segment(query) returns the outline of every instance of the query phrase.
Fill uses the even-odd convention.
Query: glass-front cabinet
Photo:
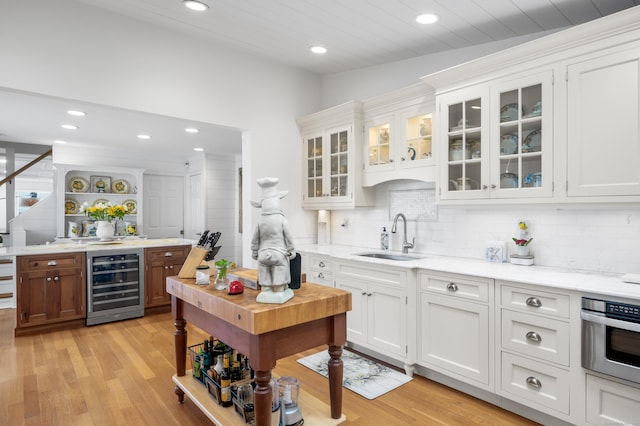
[[[400,159],[402,162],[400,167],[416,167],[428,162],[432,162],[433,154],[433,133],[432,114],[419,114],[412,113],[400,117],[405,128],[405,130],[402,147],[403,155]]]
[[[552,88],[552,73],[550,71],[516,79],[502,80],[491,85],[462,90],[442,96],[441,102],[445,149],[442,158],[446,166],[442,167],[440,199],[496,199],[542,197],[552,196],[552,150],[551,146]]]
[[[335,201],[349,196],[349,169],[350,143],[350,128],[339,128],[328,131],[326,135],[315,135],[306,137],[305,142],[307,183],[306,188],[306,198],[310,203],[317,202],[323,202],[330,198]]]
[[[301,130],[302,140],[302,207],[309,209],[326,209],[349,208],[374,205],[373,191],[362,187],[362,173],[363,165],[362,158],[359,154],[362,147],[362,127],[361,108],[359,102],[347,102],[347,103],[302,117],[297,120]]]
[[[393,162],[391,147],[391,133],[392,129],[391,120],[386,120],[386,122],[379,124],[371,124],[368,128],[367,134],[365,136],[367,142],[368,154],[368,158],[366,164],[366,168],[377,166],[383,167],[389,165]]]

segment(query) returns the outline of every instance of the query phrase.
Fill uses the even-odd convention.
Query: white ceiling
[[[169,31],[179,31],[195,37],[321,74],[328,74],[377,65],[529,34],[558,29],[586,22],[640,4],[640,0],[281,0],[202,0],[211,7],[206,13],[196,13],[185,8],[180,0],[76,0],[90,5],[162,26]],[[239,134],[237,130],[204,123],[195,123],[177,119],[16,92],[0,91],[0,141],[46,144],[57,138],[86,147],[100,143],[129,150],[138,133],[148,133],[153,138],[146,155],[153,156],[155,152],[178,152],[184,157],[185,147],[207,146],[207,153],[219,148],[229,152],[240,152]],[[436,13],[441,19],[430,27],[415,23],[415,16],[427,12]],[[314,43],[327,47],[328,53],[322,56],[312,55],[308,49]],[[87,117],[77,118],[66,115],[67,109],[79,109],[88,113]],[[81,129],[74,132],[59,128],[62,122],[76,123]],[[200,133],[193,135],[183,132],[186,126],[199,127]]]

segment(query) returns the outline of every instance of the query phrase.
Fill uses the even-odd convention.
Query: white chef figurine
[[[289,261],[296,256],[296,254],[292,238],[288,228],[288,224],[280,205],[280,199],[287,195],[288,191],[277,191],[278,178],[265,177],[256,180],[258,184],[262,189],[262,198],[260,202],[250,201],[253,206],[262,208],[261,216],[254,232],[251,245],[252,257],[258,261],[258,281],[261,287],[261,291],[255,300],[260,303],[267,303],[282,304],[293,297],[293,291],[287,286],[291,281]]]

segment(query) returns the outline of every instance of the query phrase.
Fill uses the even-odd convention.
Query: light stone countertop
[[[69,239],[60,239],[45,245],[34,245],[22,247],[10,247],[0,248],[0,256],[20,256],[40,254],[50,254],[70,252],[82,252],[102,250],[111,250],[143,248],[162,247],[178,245],[194,245],[196,241],[178,238],[168,238],[146,239],[135,237],[123,237],[123,239],[109,242],[101,242],[96,240],[75,242]]]
[[[577,291],[586,294],[635,299],[640,300],[640,284],[626,283],[622,281],[622,274],[608,274],[585,271],[574,271],[566,269],[538,266],[534,265],[528,266],[515,265],[508,263],[494,263],[481,260],[425,254],[410,252],[410,256],[425,256],[419,259],[408,261],[397,261],[365,257],[356,255],[358,253],[380,253],[403,254],[399,252],[377,250],[358,247],[331,245],[327,246],[305,245],[295,249],[301,253],[325,255],[337,259],[366,262],[373,264],[411,269],[418,268],[439,272],[462,274],[521,283],[545,286],[553,288]]]

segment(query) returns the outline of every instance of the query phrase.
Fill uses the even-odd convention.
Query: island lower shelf
[[[172,380],[215,425],[222,426],[242,426],[247,424],[244,421],[235,411],[232,407],[223,407],[219,405],[213,400],[204,386],[195,380],[192,376],[191,370],[187,370],[185,376],[172,375]],[[342,424],[346,421],[346,417],[343,413],[339,419],[332,419],[330,416],[330,406],[319,400],[301,389],[300,394],[299,401],[303,416],[306,424],[324,426],[330,426]]]

